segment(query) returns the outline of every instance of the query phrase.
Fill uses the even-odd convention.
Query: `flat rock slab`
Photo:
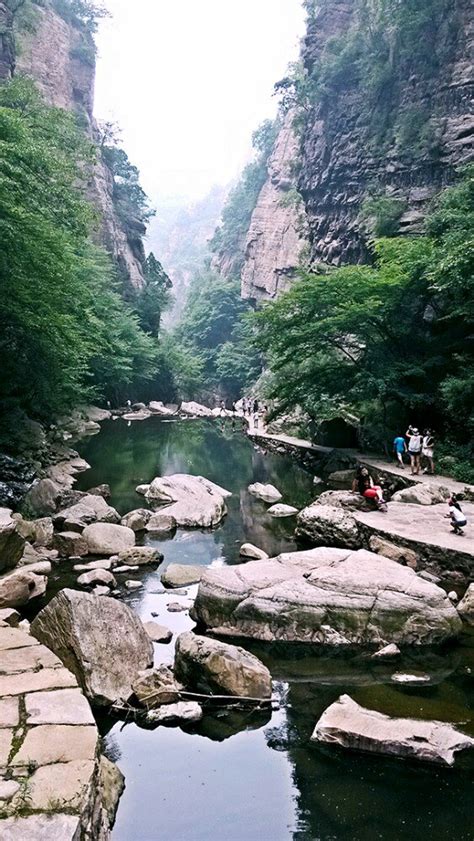
[[[0,634],[0,651],[18,648],[24,648],[39,645],[39,642],[29,634],[20,629],[12,628],[4,628]]]
[[[11,818],[1,821],[0,828],[2,841],[73,841],[79,828],[79,817],[67,814],[37,814],[26,817]]]
[[[94,761],[98,745],[98,734],[95,726],[53,725],[41,725],[29,729],[19,750],[15,755],[11,763],[14,766],[26,766],[32,764],[39,766],[78,760],[85,760]]]
[[[20,648],[3,651],[0,657],[0,675],[12,674],[24,672],[38,671],[47,668],[62,668],[62,663],[51,651],[43,646],[32,646],[27,648]]]
[[[474,740],[450,725],[442,722],[403,718],[394,718],[360,706],[347,695],[343,695],[325,711],[317,723],[312,736],[312,741],[340,746],[346,748],[452,766],[455,761],[456,754],[462,750],[474,750]]]
[[[9,756],[11,751],[13,740],[14,731],[11,729],[0,729],[0,766],[7,766]]]
[[[19,674],[0,676],[0,696],[13,696],[23,694],[26,692],[34,692],[59,688],[65,688],[77,686],[77,682],[73,674],[64,668],[46,668],[36,672],[26,672]]]
[[[95,770],[95,761],[75,760],[70,762],[63,762],[39,767],[29,779],[25,795],[25,801],[32,810],[44,811],[83,810],[93,782],[93,777]]]
[[[25,705],[28,725],[59,724],[82,725],[90,725],[95,723],[89,704],[79,688],[66,689],[44,692],[34,692],[25,696]]]
[[[171,563],[161,575],[161,581],[166,587],[173,588],[178,588],[197,583],[201,580],[203,574],[206,568],[202,566],[197,566]]]
[[[362,550],[354,552],[342,549],[320,548],[304,552],[286,553],[275,558],[233,567],[207,568],[201,581],[193,610],[193,617],[218,633],[266,640],[298,641],[333,645],[364,644],[434,644],[457,635],[461,628],[461,621],[455,609],[441,588],[418,577],[414,571],[380,555]]]
[[[19,722],[19,699],[15,697],[9,697],[0,699],[0,728],[16,727]]]

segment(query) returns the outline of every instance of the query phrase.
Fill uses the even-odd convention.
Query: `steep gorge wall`
[[[474,5],[471,0],[447,0],[431,31],[434,60],[428,71],[423,72],[414,60],[404,64],[393,61],[393,78],[381,92],[380,99],[386,102],[386,113],[379,117],[376,106],[371,112],[368,106],[365,79],[358,79],[350,64],[344,70],[342,81],[324,96],[318,96],[317,82],[303,106],[304,127],[298,142],[285,151],[285,126],[274,148],[278,169],[288,167],[289,160],[299,171],[297,186],[304,203],[305,221],[297,228],[300,237],[305,238],[305,224],[308,231],[310,265],[321,263],[335,266],[352,262],[368,262],[371,258],[368,239],[370,234],[363,212],[364,201],[382,196],[397,204],[401,212],[397,221],[399,233],[420,232],[428,205],[437,192],[454,181],[457,168],[474,158]],[[261,193],[253,216],[247,243],[247,256],[242,275],[242,295],[259,300],[275,297],[290,284],[298,261],[299,243],[288,241],[288,230],[297,224],[296,216],[283,218],[274,171],[270,165],[268,179]],[[314,3],[302,49],[302,61],[307,80],[314,77],[321,59],[338,37],[348,42],[352,32],[360,26],[361,9],[365,6],[371,13],[380,3],[368,3],[364,0],[322,0]],[[402,126],[418,119],[423,114],[417,134],[412,131],[408,143],[401,144]],[[388,42],[396,38],[389,25],[385,31]],[[429,134],[430,142],[423,145],[422,131]],[[275,281],[279,276],[287,279],[281,286]],[[381,121],[388,119],[388,126],[382,132]],[[420,5],[428,9],[428,0],[420,0]]]
[[[32,78],[49,104],[78,113],[90,138],[97,140],[97,127],[93,117],[95,70],[95,58],[92,37],[65,21],[50,5],[40,6],[33,5],[34,15],[29,27],[16,27],[15,38],[17,45],[14,73],[24,75]],[[142,264],[145,257],[142,240],[145,229],[136,230],[133,226],[127,227],[118,217],[113,202],[113,176],[99,156],[91,174],[88,190],[90,199],[98,207],[100,214],[100,223],[95,235],[97,242],[104,245],[119,267],[126,281],[134,288],[141,288],[144,282]]]

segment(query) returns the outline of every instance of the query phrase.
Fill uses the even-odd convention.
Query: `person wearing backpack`
[[[405,436],[408,438],[408,453],[410,457],[411,465],[411,471],[412,475],[418,475],[420,470],[420,460],[422,448],[423,438],[416,427],[409,426]]]

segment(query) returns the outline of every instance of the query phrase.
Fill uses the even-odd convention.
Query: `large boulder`
[[[272,692],[271,674],[261,661],[243,648],[189,632],[180,635],[176,642],[174,674],[186,686],[204,693],[243,696],[259,699],[270,699]]]
[[[37,481],[30,489],[25,497],[24,503],[25,507],[33,516],[42,517],[50,515],[56,511],[57,499],[61,490],[61,486],[56,482],[49,478],[44,478]]]
[[[47,579],[46,575],[34,573],[27,568],[22,568],[0,577],[0,608],[12,607],[13,608],[25,606],[32,599],[44,595],[47,584]]]
[[[178,526],[189,527],[211,527],[218,524],[223,518],[227,512],[225,499],[230,493],[201,476],[193,476],[185,474],[177,474],[170,476],[155,478],[144,495],[153,504],[165,506],[164,510],[167,515],[174,518]]]
[[[261,560],[268,559],[268,553],[256,546],[250,543],[245,543],[241,545],[239,552],[240,557],[245,558],[251,560]]]
[[[271,484],[254,483],[248,486],[249,493],[269,503],[277,503],[282,499],[282,495],[276,487]]]
[[[353,515],[345,508],[322,504],[317,501],[301,511],[297,518],[296,536],[320,546],[337,546],[357,549],[362,545],[358,525]]]
[[[459,613],[464,621],[468,624],[474,626],[474,583],[471,583],[457,607]]]
[[[130,529],[126,527],[118,525],[106,523],[93,523],[85,528],[82,535],[86,542],[89,554],[110,556],[111,555],[118,555],[125,550],[135,546],[135,533]]]
[[[130,528],[135,532],[139,532],[145,530],[153,512],[148,509],[140,508],[132,511],[125,515],[121,520],[121,525]]]
[[[163,554],[156,549],[150,546],[134,546],[134,547],[123,550],[118,554],[118,565],[121,566],[125,565],[130,566],[141,566],[153,564],[156,565],[160,564],[163,560]]]
[[[355,473],[354,468],[349,468],[351,469],[338,470],[329,474],[327,481],[329,488],[336,490],[346,490],[351,488]]]
[[[316,500],[317,504],[331,506],[346,509],[349,511],[362,510],[372,510],[369,506],[367,500],[361,495],[348,490],[330,490],[322,493]]]
[[[409,504],[426,505],[432,505],[439,504],[446,501],[451,495],[451,491],[447,487],[436,485],[418,483],[414,486],[405,488],[393,494],[392,500],[395,502],[401,502]]]
[[[203,566],[179,564],[171,563],[161,575],[161,580],[164,585],[171,588],[178,588],[194,584],[199,582],[205,570]]]
[[[134,682],[132,688],[135,695],[141,704],[148,709],[152,709],[165,704],[177,703],[181,698],[182,685],[178,683],[169,667],[162,665],[157,668],[145,670],[141,673]]]
[[[452,766],[455,761],[456,754],[464,750],[474,750],[474,739],[462,733],[450,724],[438,721],[391,717],[359,705],[347,695],[342,695],[336,702],[326,709],[317,723],[311,738],[314,742],[331,744],[346,748]]]
[[[364,550],[353,552],[346,549],[319,548],[303,552],[286,553],[275,558],[233,567],[207,568],[202,578],[193,610],[193,617],[217,633],[266,640],[298,641],[331,645],[396,643],[424,645],[437,643],[454,636],[460,631],[461,623],[456,610],[441,588],[417,576],[413,570],[381,556]]]
[[[154,414],[167,416],[171,416],[175,414],[174,410],[166,406],[160,401],[151,401],[148,405],[149,410]]]
[[[88,554],[88,545],[82,534],[72,531],[66,531],[55,534],[53,543],[54,547],[58,552],[61,557],[81,557]]]
[[[31,624],[31,634],[53,651],[75,675],[84,692],[92,703],[101,706],[108,706],[120,699],[127,699],[132,691],[132,685],[140,672],[148,668],[153,663],[153,645],[140,620],[127,605],[113,599],[67,589],[61,591],[38,615]]]
[[[25,543],[25,538],[20,533],[17,522],[12,517],[12,511],[7,508],[0,508],[0,572],[6,570],[14,568],[20,560],[23,554]]]
[[[55,528],[61,531],[81,531],[88,525],[95,522],[120,523],[120,516],[116,510],[108,504],[102,496],[94,494],[87,494],[76,504],[59,512],[53,517],[53,521]]]
[[[213,413],[210,408],[196,402],[191,401],[189,402],[182,402],[180,406],[180,411],[185,414],[190,416],[197,417],[212,417]]]

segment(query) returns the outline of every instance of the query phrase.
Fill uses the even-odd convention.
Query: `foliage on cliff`
[[[217,261],[224,270],[224,274],[229,277],[239,277],[243,262],[245,242],[251,219],[258,197],[267,177],[267,164],[277,135],[277,122],[266,119],[253,134],[252,140],[255,157],[245,168],[236,186],[232,189],[226,202],[222,214],[222,221],[210,242],[210,250],[216,255]]]
[[[300,405],[313,417],[320,419],[329,408],[349,407],[366,418],[366,425],[373,430],[379,421],[386,430],[399,431],[409,420],[420,425],[432,425],[462,444],[470,445],[474,432],[474,296],[474,166],[470,166],[457,186],[445,190],[440,196],[427,220],[425,237],[381,239],[375,243],[376,264],[374,268],[351,265],[321,274],[307,274],[287,293],[256,316],[259,327],[259,344],[268,354],[274,375],[273,396],[279,399],[283,408]]]
[[[117,399],[129,389],[137,389],[157,375],[158,347],[155,339],[140,327],[139,318],[119,295],[113,265],[104,251],[92,245],[89,236],[95,220],[94,212],[84,198],[83,182],[95,151],[77,128],[73,117],[62,110],[45,106],[31,82],[16,80],[0,88],[0,235],[2,246],[0,253],[0,366],[2,371],[0,398],[4,406],[15,404],[36,416],[50,413],[95,395]]]

